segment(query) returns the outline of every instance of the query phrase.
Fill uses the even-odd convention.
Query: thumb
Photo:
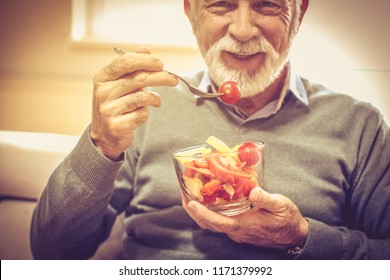
[[[284,206],[284,202],[283,196],[282,196],[278,194],[271,194],[259,187],[255,187],[250,193],[249,198],[250,203],[255,207],[267,210],[271,212],[278,212],[282,210]]]
[[[151,54],[151,52],[149,48],[142,46],[135,50],[135,53],[150,54]]]

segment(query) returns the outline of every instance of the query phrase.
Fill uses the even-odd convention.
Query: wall
[[[11,130],[63,133],[79,135],[90,122],[91,108],[92,78],[95,73],[117,56],[112,50],[113,45],[84,45],[71,42],[70,37],[71,15],[71,0],[1,0],[0,19],[0,36],[1,40],[0,65],[0,129]],[[195,50],[174,49],[176,50],[161,49],[151,47],[152,52],[163,60],[167,68],[180,72],[186,72],[193,66],[201,66],[200,54]],[[137,46],[120,46],[131,52]]]
[[[329,0],[323,1],[311,0],[310,4],[294,46],[293,58],[300,73],[312,80],[320,82],[336,91],[348,94],[371,103],[381,110],[388,124],[390,123],[390,57],[389,53],[390,45],[390,33],[387,29],[390,25],[390,18],[388,14],[390,7],[390,1],[386,0]]]
[[[71,11],[71,0],[1,0],[0,19],[0,129],[11,130],[34,131],[74,134],[79,135],[90,122],[91,108],[92,76],[102,67],[115,57],[111,45],[82,45],[72,43],[70,39]],[[312,1],[297,43],[293,58],[305,76],[318,80],[337,90],[352,94],[371,103],[380,108],[388,121],[390,120],[390,97],[388,93],[390,86],[390,65],[388,53],[390,46],[389,33],[386,29],[390,24],[386,11],[390,10],[390,0],[359,1],[353,0],[328,0],[326,1]],[[185,72],[194,66],[201,66],[201,59],[197,51],[173,50],[152,48],[153,53],[161,58],[169,69],[179,72]],[[132,50],[136,46],[124,46],[128,51]]]

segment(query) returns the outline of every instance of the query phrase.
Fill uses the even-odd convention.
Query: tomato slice
[[[234,160],[230,161],[231,160],[226,160],[224,156],[210,156],[206,158],[208,164],[210,172],[218,179],[222,182],[228,183],[232,185],[239,179],[243,179],[250,180],[251,176],[248,174],[240,170],[236,165],[232,164],[232,162],[236,162]]]
[[[241,179],[237,181],[237,182],[234,186],[235,190],[234,197],[235,198],[242,196],[244,197],[248,197],[251,190],[256,187],[257,183],[253,181],[242,178]]]

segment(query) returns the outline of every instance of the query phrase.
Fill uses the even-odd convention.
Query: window
[[[184,13],[182,0],[149,0],[145,1],[139,0],[72,0],[72,40],[77,42],[100,43],[121,43],[141,45],[178,46],[192,48],[196,47],[196,41],[192,33],[190,24]]]

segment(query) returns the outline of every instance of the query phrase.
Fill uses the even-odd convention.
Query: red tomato
[[[221,84],[218,91],[219,93],[223,93],[223,95],[219,97],[224,103],[229,104],[234,104],[239,100],[241,96],[240,89],[237,83],[236,83],[232,81],[228,81]]]
[[[251,166],[256,164],[260,159],[260,155],[256,145],[254,143],[250,142],[246,142],[246,143],[241,144],[239,148],[238,149],[238,156],[241,162],[246,162],[246,165]]]

